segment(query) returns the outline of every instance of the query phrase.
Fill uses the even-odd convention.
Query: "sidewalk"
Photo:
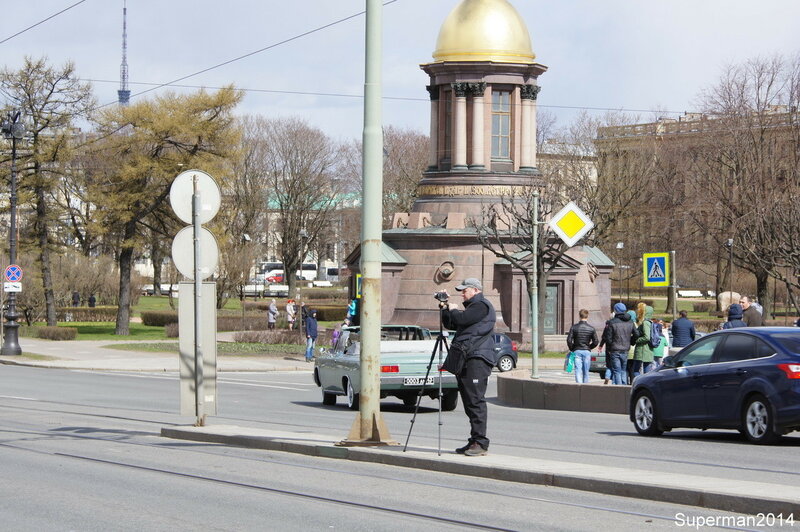
[[[74,369],[116,371],[174,372],[179,370],[178,354],[173,353],[121,350],[105,347],[114,344],[134,344],[137,340],[99,341],[54,341],[28,337],[19,339],[24,353],[32,353],[50,358],[46,360],[23,356],[0,356],[0,364],[20,365],[58,369]],[[313,365],[305,362],[303,355],[289,356],[235,355],[217,354],[217,368],[219,372],[268,371],[299,371],[312,369]],[[543,359],[539,360],[539,369],[555,369],[563,366],[563,359]],[[217,334],[218,342],[232,341],[232,333],[223,332]],[[520,359],[518,369],[531,369],[531,359]]]
[[[472,458],[455,454],[451,449],[443,450],[440,456],[435,448],[411,447],[404,453],[402,445],[373,447],[347,447],[336,445],[340,437],[310,433],[305,430],[294,432],[283,432],[233,426],[165,427],[161,429],[161,435],[169,438],[294,453],[329,458],[375,463],[462,475],[580,490],[748,514],[800,515],[800,487],[689,475],[593,465],[589,463],[573,463],[491,453],[485,456]]]

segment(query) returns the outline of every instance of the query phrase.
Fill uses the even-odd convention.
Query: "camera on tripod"
[[[434,293],[434,298],[441,303],[447,303],[449,299],[449,296],[446,291],[439,291]]]

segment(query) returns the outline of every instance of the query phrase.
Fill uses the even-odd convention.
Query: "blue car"
[[[678,427],[709,429],[737,429],[753,443],[764,444],[775,442],[784,434],[800,429],[800,332],[797,328],[779,327],[729,329],[712,333],[696,340],[673,356],[664,357],[662,366],[655,371],[636,377],[631,387],[630,418],[639,434],[654,436]]]

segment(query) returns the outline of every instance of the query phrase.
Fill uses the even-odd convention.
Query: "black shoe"
[[[487,454],[487,449],[483,448],[481,445],[474,441],[465,452],[464,451],[465,456],[482,456]]]
[[[456,449],[455,452],[458,454],[465,454],[466,451],[470,448],[473,443],[474,442],[468,441],[467,444],[461,447]]]

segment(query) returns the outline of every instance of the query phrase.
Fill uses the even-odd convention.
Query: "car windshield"
[[[779,343],[783,348],[792,353],[796,354],[800,354],[800,332],[796,333],[782,333],[774,334],[770,337]]]

